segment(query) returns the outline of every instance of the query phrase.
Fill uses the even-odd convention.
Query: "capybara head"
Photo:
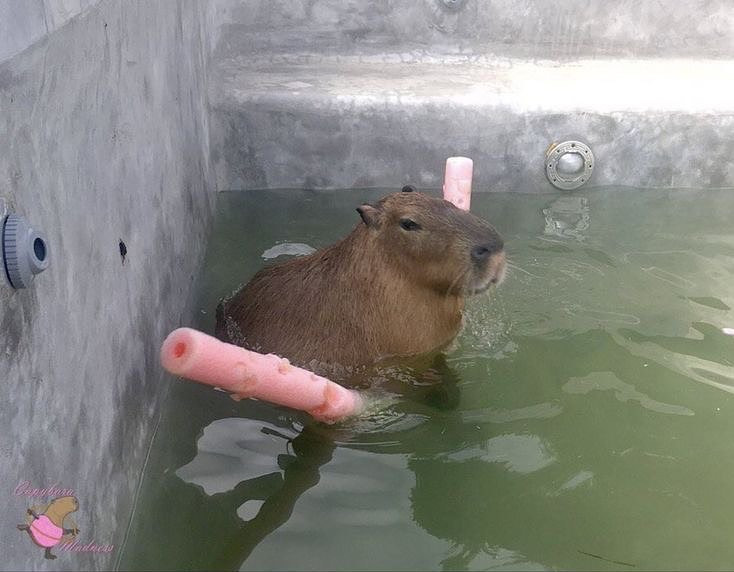
[[[66,496],[62,497],[58,497],[51,502],[45,512],[45,513],[51,520],[55,522],[54,517],[57,517],[61,519],[57,524],[61,525],[64,517],[69,514],[78,510],[79,506],[78,500],[73,496]]]
[[[365,204],[357,209],[376,247],[385,261],[419,285],[446,295],[467,296],[481,292],[503,280],[505,269],[504,241],[491,225],[474,215],[458,208],[448,201],[436,198],[415,191],[407,185],[402,192],[388,195],[373,205]]]

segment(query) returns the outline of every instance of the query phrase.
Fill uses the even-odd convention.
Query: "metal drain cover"
[[[555,187],[564,190],[572,190],[584,185],[589,179],[593,171],[595,161],[593,153],[586,143],[575,141],[566,141],[561,143],[551,145],[546,153],[546,175],[551,184]]]

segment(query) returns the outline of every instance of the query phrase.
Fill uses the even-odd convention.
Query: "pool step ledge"
[[[734,59],[592,59],[561,62],[475,56],[432,56],[421,52],[362,56],[324,56],[316,54],[295,54],[225,58],[217,62],[210,75],[209,97],[212,110],[212,142],[219,189],[396,187],[406,183],[439,188],[443,162],[449,155],[466,155],[475,158],[475,188],[479,191],[539,192],[553,189],[545,178],[544,157],[549,144],[571,138],[586,142],[593,150],[597,162],[590,185],[618,185],[640,187],[734,187]]]

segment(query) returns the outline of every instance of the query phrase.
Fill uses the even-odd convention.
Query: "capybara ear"
[[[367,226],[371,228],[375,228],[379,227],[381,215],[380,209],[368,204],[364,204],[356,209],[360,215],[363,221]]]
[[[402,187],[401,192],[416,192],[416,188],[412,185],[406,185]]]

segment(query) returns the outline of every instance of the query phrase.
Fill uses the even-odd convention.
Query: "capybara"
[[[28,520],[26,524],[18,525],[17,528],[22,531],[26,531],[35,544],[45,549],[45,558],[51,560],[56,559],[56,556],[52,554],[51,549],[62,542],[67,541],[79,534],[78,528],[67,529],[63,527],[64,521],[69,514],[78,510],[79,504],[75,496],[65,496],[54,499],[45,507],[36,509],[32,508],[27,510]]]
[[[505,260],[502,237],[488,223],[442,199],[435,198],[406,187],[402,191],[385,196],[374,205],[364,204],[357,208],[362,220],[350,234],[336,243],[312,254],[262,269],[230,299],[222,301],[217,308],[216,334],[220,339],[264,353],[274,353],[302,366],[319,363],[353,366],[370,364],[389,357],[418,355],[440,348],[452,341],[460,329],[465,297],[481,292],[504,278]]]

